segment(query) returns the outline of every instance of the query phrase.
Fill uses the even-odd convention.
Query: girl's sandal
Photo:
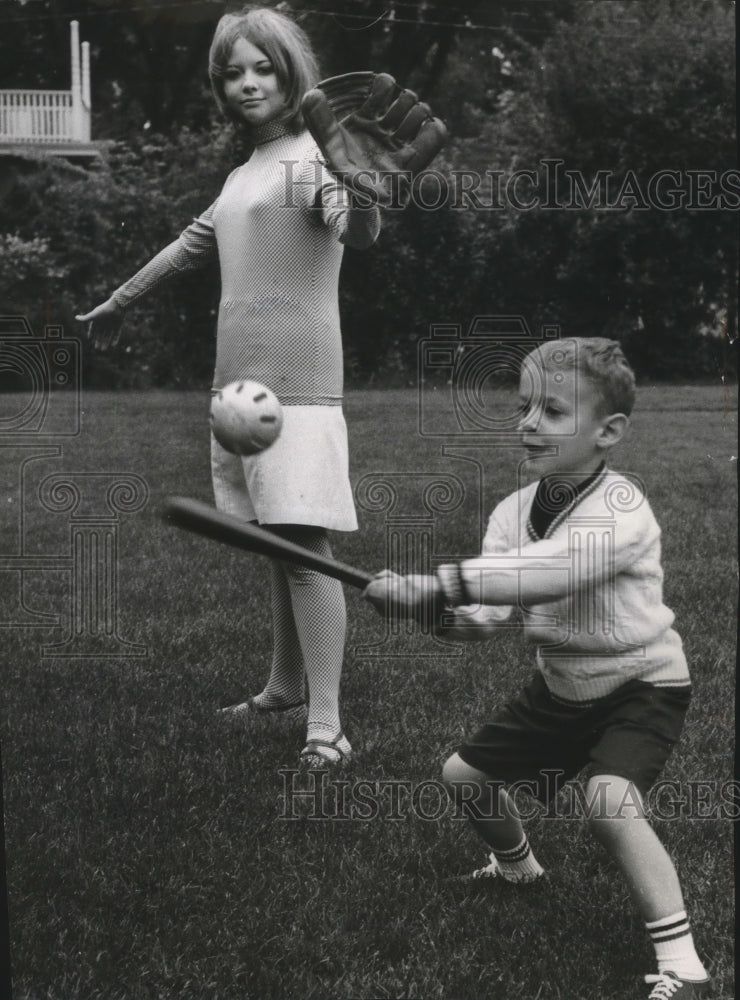
[[[302,766],[311,769],[326,768],[345,765],[351,757],[351,750],[345,750],[340,745],[341,740],[347,745],[346,738],[341,730],[332,741],[317,739],[309,739],[300,754],[299,761]],[[327,749],[331,753],[326,753]]]
[[[307,713],[307,706],[304,700],[285,705],[263,706],[256,703],[254,697],[250,697],[246,702],[236,704],[219,710],[219,714],[225,718],[247,720],[250,716],[279,718],[291,722],[301,722],[305,720]]]

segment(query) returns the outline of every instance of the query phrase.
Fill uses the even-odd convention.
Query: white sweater
[[[632,481],[607,469],[552,522],[543,539],[537,540],[528,521],[537,482],[510,495],[495,508],[489,522],[480,557],[462,562],[462,578],[475,604],[455,609],[450,638],[485,639],[519,616],[527,640],[536,646],[537,663],[552,694],[567,702],[588,702],[608,694],[633,677],[660,686],[685,686],[691,682],[679,635],[671,628],[675,614],[663,604],[660,529],[646,499]]]

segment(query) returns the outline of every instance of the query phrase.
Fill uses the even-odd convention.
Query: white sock
[[[686,912],[682,910],[674,914],[651,922],[647,922],[646,926],[655,950],[659,972],[672,971],[681,978],[690,981],[700,981],[708,979],[708,974],[695,950]]]
[[[525,835],[519,845],[515,848],[503,851],[498,849],[493,852],[502,878],[512,882],[527,882],[532,881],[542,875],[544,871],[537,861],[532,852],[528,839]]]

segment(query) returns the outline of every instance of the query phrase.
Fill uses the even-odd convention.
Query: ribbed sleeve
[[[324,170],[327,177],[319,193],[319,200],[323,222],[342,244],[357,249],[366,249],[372,245],[378,237],[380,229],[380,217],[378,207],[362,208],[347,205],[347,196],[342,186],[338,183]]]
[[[215,260],[218,254],[217,244],[212,221],[213,205],[182,232],[178,238],[162,250],[131,278],[114,292],[112,297],[120,307],[125,309],[141,297],[175,275],[198,269]]]

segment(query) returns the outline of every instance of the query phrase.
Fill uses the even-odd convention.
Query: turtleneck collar
[[[533,500],[528,522],[528,526],[535,537],[540,539],[545,537],[552,524],[584,494],[588,493],[605,469],[605,464],[603,461],[594,472],[580,481],[577,476],[564,474],[554,474],[544,477],[539,481]]]
[[[252,128],[250,137],[254,146],[261,146],[285,135],[294,133],[284,120],[278,118]]]

